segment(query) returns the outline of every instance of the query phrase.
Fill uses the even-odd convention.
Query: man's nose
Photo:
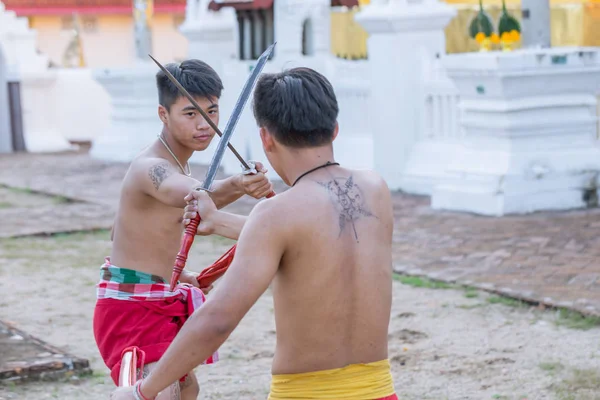
[[[197,120],[197,129],[200,130],[205,130],[210,128],[210,126],[206,120],[200,115]]]

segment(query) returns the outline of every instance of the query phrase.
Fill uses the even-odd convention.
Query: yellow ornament
[[[518,42],[520,39],[520,33],[516,30],[512,30],[509,34],[510,39],[514,42]]]
[[[486,35],[482,32],[480,32],[475,36],[475,40],[480,44],[486,39]]]

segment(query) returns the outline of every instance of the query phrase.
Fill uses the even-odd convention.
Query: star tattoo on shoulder
[[[351,224],[355,239],[358,243],[358,234],[356,228],[355,221],[363,217],[372,217],[377,218],[367,207],[366,203],[363,197],[363,193],[358,185],[354,183],[353,176],[346,178],[335,178],[330,181],[325,183],[317,182],[318,184],[327,189],[334,205],[339,214],[339,226],[340,230],[339,237],[347,226]]]
[[[160,186],[167,177],[172,173],[170,164],[165,161],[159,163],[152,166],[149,171],[149,175],[153,183],[154,187],[158,190]]]

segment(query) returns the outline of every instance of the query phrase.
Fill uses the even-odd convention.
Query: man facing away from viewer
[[[290,399],[397,399],[390,370],[387,339],[392,297],[391,249],[393,225],[393,212],[390,192],[384,180],[372,171],[347,169],[335,162],[332,143],[338,133],[338,105],[332,86],[326,78],[311,69],[297,68],[282,73],[261,75],[254,93],[254,111],[264,149],[270,164],[291,189],[256,205],[247,218],[219,211],[206,193],[194,190],[186,198],[190,203],[184,215],[185,224],[199,212],[205,225],[199,234],[215,234],[239,240],[233,262],[206,302],[186,323],[151,373],[134,388],[121,388],[113,393],[112,398],[118,400],[138,398],[152,399],[171,383],[207,359],[228,337],[248,311],[271,284],[274,300],[277,341],[272,368],[271,400]]]
[[[147,375],[168,347],[185,321],[205,300],[196,280],[198,274],[184,271],[181,276],[180,283],[172,293],[169,286],[173,265],[180,247],[183,229],[182,218],[186,195],[201,183],[192,177],[188,161],[195,151],[205,151],[216,133],[187,98],[182,96],[163,72],[159,71],[156,77],[159,103],[158,115],[163,124],[163,128],[156,141],[140,153],[132,162],[123,181],[119,206],[113,229],[113,244],[111,253],[101,268],[101,278],[97,288],[97,302],[94,313],[94,334],[101,356],[110,370],[114,383],[118,384],[122,352],[127,348],[135,346],[143,352],[144,360],[143,375]],[[192,96],[217,126],[219,120],[219,100],[223,87],[220,78],[210,66],[198,60],[188,60],[178,64],[170,64],[166,67]],[[254,175],[239,174],[214,183],[210,197],[220,209],[247,194],[255,198],[263,198],[273,187],[262,171]],[[197,381],[191,370],[171,380],[169,389],[163,392],[161,399],[196,399],[199,392]],[[216,361],[215,348],[203,361],[210,363]]]

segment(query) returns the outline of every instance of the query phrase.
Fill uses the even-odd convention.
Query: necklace
[[[185,171],[182,165],[179,161],[178,159],[168,145],[164,140],[161,135],[159,133],[158,137],[161,142],[171,155],[174,159],[180,168],[183,174],[189,177],[191,177],[191,170],[189,165],[189,161],[186,165],[188,170],[188,172]]]
[[[292,187],[295,186],[298,181],[305,176],[319,169],[327,167],[327,166],[340,165],[340,163],[327,161],[326,163],[316,167],[300,175],[295,181],[292,186]]]

